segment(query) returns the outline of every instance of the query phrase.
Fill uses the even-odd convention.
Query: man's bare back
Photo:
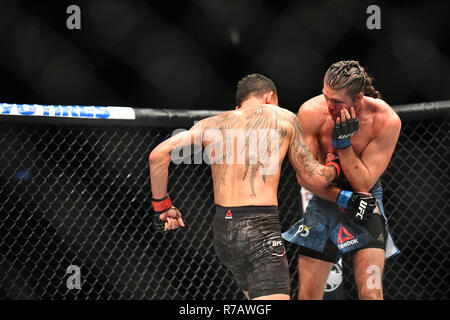
[[[152,193],[152,204],[161,221],[165,222],[165,230],[177,228],[184,225],[181,214],[173,205],[167,191],[168,169],[174,150],[181,147],[192,144],[203,147],[203,159],[211,165],[214,190],[215,212],[213,225],[214,245],[219,258],[232,270],[236,280],[246,296],[252,299],[289,299],[290,291],[290,282],[289,271],[279,223],[277,194],[282,162],[287,154],[300,183],[312,191],[323,192],[327,188],[331,201],[335,201],[340,190],[329,183],[336,177],[336,169],[319,164],[304,142],[300,123],[294,113],[276,106],[278,102],[275,86],[271,80],[261,75],[255,74],[244,78],[238,83],[236,110],[227,112],[197,122],[190,130],[178,133],[158,145],[151,153],[149,159]]]
[[[206,119],[197,124],[202,127],[202,141],[211,166],[214,189],[215,203],[223,206],[262,205],[278,205],[277,192],[282,162],[295,138],[294,144],[303,155],[308,152],[301,139],[301,129],[295,116],[292,112],[273,105],[256,105],[242,110],[230,111],[211,118]],[[311,156],[310,169],[305,166],[305,170],[316,170],[323,178],[323,186],[330,181],[329,171],[318,168]]]
[[[195,144],[204,148],[203,159],[211,165],[214,189],[215,211],[213,223],[214,244],[216,252],[222,262],[232,270],[235,280],[249,299],[290,299],[290,280],[285,248],[281,236],[278,208],[277,194],[282,162],[287,155],[300,183],[314,193],[334,202],[341,193],[349,195],[343,207],[350,209],[355,215],[360,204],[366,199],[367,211],[373,211],[373,206],[368,202],[374,202],[375,198],[342,190],[330,184],[336,177],[337,169],[333,166],[324,166],[317,161],[304,140],[301,126],[295,114],[277,106],[278,100],[275,86],[271,80],[259,74],[252,74],[239,81],[236,94],[236,109],[198,122],[188,131],[184,131],[174,135],[156,147],[151,153],[149,159],[153,207],[160,220],[165,222],[165,230],[177,228],[184,225],[180,212],[173,206],[167,191],[168,169],[172,156],[172,151],[179,147]]]

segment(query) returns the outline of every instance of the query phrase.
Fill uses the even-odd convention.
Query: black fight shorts
[[[248,292],[250,299],[273,294],[285,294],[290,295],[290,279],[285,247],[282,238],[277,206],[259,206],[225,207],[217,205],[213,225],[214,239],[214,246],[216,253],[224,265],[229,268],[241,289]]]

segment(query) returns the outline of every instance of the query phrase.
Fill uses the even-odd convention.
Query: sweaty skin
[[[301,135],[301,128],[291,112],[274,106],[265,105],[241,111],[231,111],[206,121],[204,125],[208,128],[232,129],[245,134],[245,138],[237,137],[228,138],[226,133],[222,134],[224,140],[221,146],[225,148],[230,145],[234,145],[234,150],[223,150],[223,164],[212,164],[211,166],[214,188],[215,203],[224,206],[253,205],[278,205],[277,192],[282,162],[287,152],[289,152],[290,161],[300,177],[303,184],[310,186],[313,190],[325,188],[332,180],[334,176],[332,170],[319,165],[313,158],[303,141]],[[267,150],[263,150],[259,147],[252,149],[257,149],[257,159],[250,163],[249,147],[258,140],[258,145],[261,145],[261,139],[254,139],[250,137],[253,133],[262,132],[262,138],[267,137]],[[245,163],[240,164],[236,161],[230,164],[225,163],[225,158],[231,151],[237,161],[237,156],[245,154]],[[207,139],[204,146],[208,146],[212,142]],[[261,163],[260,158],[266,159],[267,163]],[[237,140],[243,141],[243,145],[238,145]]]
[[[350,117],[351,109],[348,105],[336,103],[335,101],[330,102],[330,96],[339,100],[340,96],[334,92],[327,91],[325,86],[324,92],[329,94],[326,99],[324,94],[314,97],[307,101],[300,107],[298,116],[303,129],[304,140],[316,159],[321,163],[325,163],[327,153],[333,153],[339,155],[343,171],[347,179],[357,192],[368,192],[386,169],[389,163],[396,145],[401,126],[400,118],[389,105],[380,99],[363,96],[359,104],[352,106],[359,121],[359,131],[351,139],[352,144],[350,148],[336,150],[332,146],[331,139],[333,127],[336,119],[342,115]]]
[[[336,199],[339,189],[330,186],[330,182],[336,177],[334,168],[322,166],[314,159],[313,155],[303,142],[301,126],[296,117],[292,112],[273,105],[266,105],[256,104],[249,107],[226,112],[198,122],[189,131],[178,134],[167,140],[154,149],[150,157],[152,192],[155,198],[167,194],[167,183],[163,177],[168,173],[162,173],[170,159],[170,151],[177,146],[201,142],[211,164],[215,203],[222,206],[278,205],[277,192],[283,158],[288,154],[291,163],[302,185],[314,192],[322,195],[326,189],[331,202]]]
[[[175,135],[157,146],[149,155],[150,174],[153,199],[161,199],[167,195],[168,170],[171,159],[171,151],[178,147],[195,144],[202,145],[211,166],[215,203],[224,207],[278,205],[277,192],[283,159],[288,154],[289,160],[296,173],[299,182],[313,192],[333,202],[341,190],[330,184],[336,176],[334,167],[325,167],[317,162],[303,140],[301,127],[296,115],[289,111],[268,103],[278,103],[277,98],[270,92],[262,98],[251,97],[241,104],[241,108],[199,121],[189,130]],[[165,230],[174,229],[184,225],[180,212],[173,207],[160,215],[160,220],[165,221]],[[276,294],[257,297],[254,299],[290,299],[289,294]],[[249,298],[248,293],[244,291],[245,296]]]
[[[304,140],[316,159],[321,163],[325,163],[328,152],[339,155],[342,170],[355,192],[368,192],[374,185],[388,166],[397,142],[401,127],[401,121],[393,109],[385,101],[364,96],[361,92],[354,100],[345,94],[345,90],[332,90],[324,85],[323,94],[314,97],[304,103],[299,110],[298,117],[302,126]],[[298,299],[322,299],[325,284],[333,263],[306,256],[300,255],[298,261],[300,282]],[[366,272],[367,268],[376,265],[383,273],[385,254],[384,250],[377,248],[368,248],[357,251],[353,256],[355,277],[360,299],[383,299],[382,288],[370,289],[367,285],[370,274]],[[335,150],[332,146],[332,132],[334,124],[344,119],[349,119],[351,115],[359,119],[359,131],[351,137],[351,146],[344,149]]]

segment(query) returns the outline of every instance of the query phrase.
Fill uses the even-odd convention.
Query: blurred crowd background
[[[0,5],[0,70],[1,74],[0,102],[53,104],[104,105],[130,106],[138,108],[209,109],[227,110],[235,105],[235,89],[237,81],[247,74],[256,72],[264,74],[274,80],[279,92],[281,106],[296,112],[301,103],[321,92],[323,74],[333,62],[350,59],[359,60],[375,78],[375,85],[382,93],[386,101],[392,105],[450,99],[450,13],[448,1],[401,1],[391,4],[383,1],[337,0],[304,2],[293,0],[269,1],[255,0],[140,1],[96,0],[88,1],[2,1]],[[81,30],[69,30],[65,24],[70,15],[66,13],[67,7],[74,4],[81,8]],[[368,30],[366,23],[371,14],[365,13],[370,4],[377,4],[381,10],[381,29]]]

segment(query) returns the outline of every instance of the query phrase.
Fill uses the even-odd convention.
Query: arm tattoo
[[[329,184],[334,178],[334,176],[329,168],[322,165],[314,158],[312,153],[305,143],[304,144],[302,129],[300,123],[296,117],[294,118],[291,117],[290,122],[293,128],[293,137],[289,152],[290,160],[296,173],[301,176],[306,173],[310,178],[314,176],[318,176],[323,177],[325,181]]]

